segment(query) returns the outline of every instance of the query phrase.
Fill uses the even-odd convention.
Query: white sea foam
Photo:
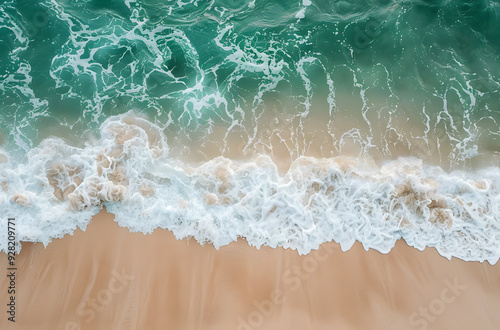
[[[159,127],[128,113],[107,119],[101,127],[101,138],[81,148],[69,146],[61,139],[49,138],[30,151],[24,163],[17,163],[10,158],[0,165],[0,201],[3,213],[0,224],[0,250],[6,251],[7,217],[15,217],[17,222],[16,234],[19,240],[47,243],[79,228],[85,229],[91,218],[104,205],[115,215],[117,223],[134,231],[149,233],[158,228],[168,228],[178,238],[193,237],[202,244],[210,242],[217,248],[244,236],[250,245],[292,248],[304,255],[321,244],[333,240],[341,244],[342,250],[348,250],[357,239],[365,247],[388,253],[400,237],[416,248],[435,247],[444,257],[496,263],[500,256],[500,169],[493,167],[474,172],[446,172],[437,167],[429,166],[414,158],[402,158],[379,167],[368,167],[351,158],[321,159],[302,157],[295,160],[286,174],[282,175],[269,157],[263,155],[245,162],[220,157],[194,167],[170,156],[167,142]]]

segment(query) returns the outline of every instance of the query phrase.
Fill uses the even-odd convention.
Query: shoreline
[[[210,244],[202,246],[192,239],[177,240],[171,231],[159,229],[150,234],[133,233],[114,222],[114,216],[103,209],[88,225],[85,232],[78,229],[73,235],[53,240],[45,249],[41,243],[25,243],[17,259],[19,273],[17,281],[19,301],[15,326],[6,322],[6,315],[0,321],[8,329],[152,329],[167,325],[176,329],[329,329],[442,329],[445,325],[457,329],[475,328],[494,329],[500,327],[500,296],[494,294],[500,287],[500,263],[492,264],[442,258],[434,248],[418,251],[400,240],[387,255],[373,250],[365,251],[359,241],[348,251],[342,252],[338,243],[323,243],[318,250],[301,256],[296,251],[279,248],[262,247],[258,250],[241,239],[217,250]],[[6,280],[2,279],[0,287],[0,302],[7,299]],[[2,252],[1,268],[6,268],[6,257]]]
[[[119,219],[119,224],[135,231],[150,232],[158,228],[169,228],[179,238],[194,236],[199,241],[211,241],[216,247],[225,245],[239,237],[244,237],[254,246],[266,245],[296,248],[303,255],[321,244],[334,240],[347,249],[357,240],[367,247],[387,253],[398,239],[403,237],[408,244],[422,250],[426,245],[436,247],[442,256],[496,263],[499,257],[498,241],[489,233],[497,228],[496,220],[500,215],[495,199],[498,194],[500,172],[498,167],[479,172],[446,172],[441,168],[427,165],[419,158],[400,158],[380,166],[349,157],[319,158],[301,156],[292,163],[285,175],[271,157],[263,155],[244,162],[219,157],[195,167],[174,161],[161,130],[157,125],[128,113],[107,119],[101,128],[103,137],[83,149],[71,147],[57,139],[46,140],[40,147],[32,150],[25,165],[15,167],[13,163],[2,164],[1,186],[4,193],[0,196],[6,203],[5,216],[20,218],[19,225],[30,229],[20,231],[19,240],[48,243],[50,239],[86,226],[88,219],[106,203]],[[0,250],[5,250],[5,244],[0,242]]]

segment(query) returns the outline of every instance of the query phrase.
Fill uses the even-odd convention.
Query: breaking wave
[[[497,262],[500,256],[500,168],[494,167],[473,171],[445,171],[439,167],[427,165],[417,158],[401,158],[378,165],[357,158],[345,157],[324,158],[300,157],[293,161],[287,171],[281,171],[268,155],[256,155],[249,160],[235,160],[219,157],[200,163],[191,163],[170,155],[168,142],[160,127],[129,112],[109,118],[101,125],[99,138],[87,141],[83,147],[72,146],[60,138],[48,138],[30,151],[24,161],[17,161],[5,152],[0,156],[0,198],[4,217],[16,217],[18,240],[47,243],[54,239],[72,233],[78,228],[85,229],[91,218],[104,206],[115,215],[119,225],[137,232],[149,233],[158,228],[170,229],[178,239],[193,237],[201,244],[210,243],[218,248],[243,237],[253,246],[281,247],[295,249],[301,254],[306,254],[323,243],[334,240],[346,251],[358,240],[366,248],[388,253],[400,237],[419,250],[434,246],[440,254],[448,258],[455,257],[465,260]],[[0,250],[7,251],[7,222],[0,223]]]

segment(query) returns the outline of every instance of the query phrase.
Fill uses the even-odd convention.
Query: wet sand
[[[171,231],[159,229],[148,235],[130,232],[113,221],[113,215],[103,211],[93,218],[86,231],[77,230],[74,235],[55,240],[46,248],[41,244],[24,243],[17,260],[16,324],[8,322],[6,310],[8,278],[3,275],[0,281],[0,300],[4,310],[0,319],[0,329],[293,329],[500,329],[500,265],[444,259],[433,248],[421,252],[399,241],[391,252],[385,255],[373,250],[365,251],[358,242],[348,252],[342,252],[339,245],[334,243],[323,244],[319,250],[300,257],[296,251],[263,247],[259,250],[242,240],[217,250],[210,245],[201,246],[193,240],[176,240]],[[0,267],[7,269],[7,255],[1,254]]]

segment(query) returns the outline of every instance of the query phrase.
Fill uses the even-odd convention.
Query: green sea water
[[[449,146],[446,150],[431,149],[457,164],[481,154],[499,155],[500,87],[500,1],[423,1],[358,0],[350,1],[300,0],[294,1],[254,0],[215,1],[105,0],[80,1],[58,0],[6,0],[0,4],[0,126],[4,148],[20,156],[49,136],[62,136],[76,144],[96,133],[107,117],[134,109],[162,127],[173,143],[183,145],[188,141],[204,144],[216,126],[229,139],[237,136],[248,150],[275,133],[276,127],[267,125],[271,121],[279,121],[296,136],[296,142],[288,148],[293,155],[307,154],[310,139],[323,137],[332,148],[328,155],[336,155],[348,136],[365,153],[375,150],[388,159],[395,155],[389,144],[400,143],[412,154],[412,140],[427,146],[433,143]],[[325,125],[315,124],[314,117]]]

